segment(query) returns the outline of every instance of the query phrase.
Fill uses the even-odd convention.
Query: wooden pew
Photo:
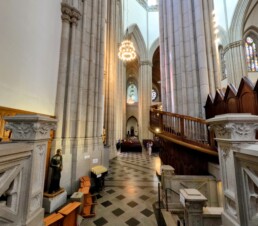
[[[64,216],[59,213],[54,213],[44,218],[44,226],[62,226],[62,224]]]
[[[63,215],[64,217],[62,226],[77,226],[77,215],[78,209],[81,204],[80,202],[73,202],[68,204],[60,210],[59,209],[58,213]]]

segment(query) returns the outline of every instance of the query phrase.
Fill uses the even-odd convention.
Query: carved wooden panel
[[[212,108],[214,108],[213,103],[213,97],[212,99],[211,95],[208,95],[206,102],[205,109],[206,119],[213,118],[215,115],[214,109]]]
[[[236,97],[237,91],[235,87],[231,84],[229,84],[226,90],[224,100],[226,104],[226,113],[238,113],[239,111],[239,107],[238,98]]]
[[[160,144],[160,152],[159,152],[162,163],[166,165],[170,165],[174,167],[175,169],[175,173],[178,175],[208,175],[208,162],[218,162],[218,158],[210,155],[199,152],[183,146],[179,145],[167,140],[160,138],[161,143]]]
[[[224,94],[222,90],[217,90],[216,93],[214,100],[213,106],[214,106],[213,110],[214,109],[215,116],[216,115],[224,114],[226,112],[226,108],[225,105],[226,107],[224,100]]]
[[[229,84],[224,94],[222,90],[217,90],[214,101],[209,94],[206,102],[205,109],[206,115],[206,119],[212,118],[216,115],[224,114],[229,113],[250,113],[258,116],[258,80],[255,87],[247,77],[243,77],[241,81],[237,92],[236,88],[231,84]]]

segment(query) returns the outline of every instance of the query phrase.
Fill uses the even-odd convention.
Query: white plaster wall
[[[54,114],[58,70],[61,26],[61,19],[60,0],[55,1],[51,0],[29,0],[23,1],[9,0],[7,1],[0,1],[0,25],[1,29],[0,42],[0,106],[42,113],[50,115]]]
[[[159,13],[157,12],[149,12],[148,15],[148,35],[149,43],[148,47],[149,49],[156,40],[159,36]]]
[[[239,0],[214,0],[214,7],[217,20],[218,25],[219,25],[225,29],[226,31],[227,29],[226,22],[226,18],[228,20],[228,24],[229,28],[232,21],[232,19],[234,12],[234,11]],[[226,2],[226,12],[225,14],[224,1]]]
[[[224,5],[223,0],[219,0],[221,1],[214,1],[214,9],[216,17],[217,23],[219,25],[225,29],[226,30],[227,30],[226,21],[226,17],[224,9]]]
[[[143,36],[145,43],[147,43],[147,11],[135,0],[126,0],[124,1],[125,13],[124,17],[125,15],[124,21],[125,25],[124,26],[126,32],[126,28],[130,26],[130,25],[137,24]]]

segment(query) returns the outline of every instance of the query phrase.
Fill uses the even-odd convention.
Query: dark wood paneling
[[[218,157],[212,156],[193,150],[174,143],[164,139],[160,139],[160,157],[163,164],[170,165],[174,167],[175,169],[175,173],[178,175],[208,175],[208,162],[213,162],[218,163]]]
[[[236,88],[232,84],[228,85],[227,89],[226,89],[225,93],[221,90],[217,90],[214,100],[213,101],[210,95],[209,95],[206,102],[205,108],[206,116],[206,120],[217,115],[229,113],[250,113],[254,115],[258,115],[258,93],[257,95],[258,86],[257,82],[255,86],[252,83],[247,77],[243,77],[241,81],[237,92]]]

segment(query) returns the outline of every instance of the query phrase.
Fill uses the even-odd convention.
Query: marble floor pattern
[[[118,153],[118,157],[110,161],[108,174],[105,179],[105,187],[101,192],[97,193],[98,203],[95,208],[96,216],[92,218],[85,218],[79,226],[153,226],[157,226],[157,223],[153,209],[153,205],[158,199],[158,185],[159,181],[156,175],[156,171],[160,166],[160,160],[157,154],[153,154],[150,157],[144,149],[142,153],[128,152]]]

